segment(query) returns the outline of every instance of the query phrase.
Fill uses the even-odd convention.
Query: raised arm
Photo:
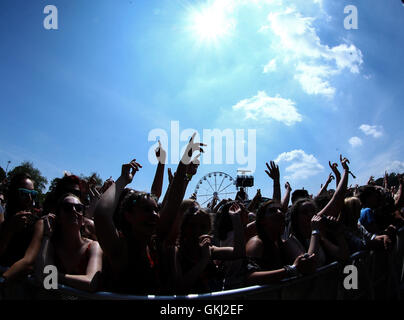
[[[167,191],[166,200],[160,212],[160,220],[157,229],[157,233],[161,239],[166,239],[170,233],[176,219],[178,211],[185,194],[186,187],[190,179],[187,175],[187,169],[189,169],[188,165],[192,163],[197,166],[200,162],[196,159],[200,154],[191,161],[194,151],[203,152],[202,146],[207,146],[202,143],[195,143],[194,140],[196,133],[194,133],[189,142],[178,166],[170,186]]]
[[[336,182],[336,186],[337,188],[339,184],[341,179],[341,174],[338,169],[338,164],[336,163],[331,164],[330,160],[329,163],[329,165],[331,169],[335,176]]]
[[[255,211],[257,209],[262,198],[261,191],[261,189],[257,189],[257,190],[256,194],[252,200],[249,204],[247,210],[250,212]]]
[[[285,215],[287,211],[290,199],[290,197],[292,189],[289,183],[290,182],[286,182],[285,185],[286,192],[283,199],[282,200],[281,206],[281,210]]]
[[[274,161],[270,161],[270,165],[269,166],[267,162],[266,165],[268,169],[269,170],[265,170],[265,171],[269,177],[273,180],[273,200],[277,200],[280,204],[281,200],[280,181],[280,177],[279,168],[275,163]]]
[[[404,205],[404,189],[403,191],[404,185],[404,176],[401,175],[399,178],[399,188],[397,193],[397,197],[395,201],[395,205],[397,210],[401,210],[401,209]]]
[[[329,202],[318,214],[319,215],[332,216],[336,217],[339,213],[344,204],[345,193],[346,193],[348,182],[348,176],[350,172],[348,166],[349,160],[345,158],[342,158],[342,155],[340,155],[340,159],[342,167],[343,167],[344,171],[341,181],[339,183],[335,193]]]
[[[120,255],[122,247],[118,232],[113,221],[113,214],[118,206],[120,197],[126,185],[132,182],[133,178],[136,173],[142,166],[134,159],[130,163],[122,165],[121,175],[102,195],[97,204],[94,214],[94,220],[96,231],[96,235],[100,245],[106,256],[111,260]]]
[[[331,174],[330,174],[326,182],[317,195],[317,197],[321,195],[326,192],[329,185],[334,178],[335,177]]]
[[[159,199],[162,193],[163,181],[164,175],[164,171],[166,160],[166,152],[162,147],[160,140],[158,141],[159,145],[155,151],[157,159],[158,159],[158,163],[155,175],[151,189],[151,193]]]
[[[387,191],[389,190],[388,183],[388,174],[386,170],[385,173],[383,181],[383,186],[386,192]]]

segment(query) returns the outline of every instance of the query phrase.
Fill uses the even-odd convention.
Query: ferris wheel
[[[223,172],[212,172],[205,175],[199,180],[197,184],[194,192],[201,206],[210,202],[214,199],[216,199],[219,201],[225,198],[230,198],[234,197],[237,191],[236,186],[236,180],[229,175]]]

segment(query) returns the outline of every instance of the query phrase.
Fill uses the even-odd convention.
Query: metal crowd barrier
[[[275,285],[257,285],[237,289],[214,292],[203,294],[198,294],[163,296],[148,295],[144,296],[128,295],[102,291],[94,293],[90,293],[78,290],[59,283],[58,290],[46,290],[37,286],[33,277],[29,276],[23,281],[5,289],[0,295],[0,300],[5,299],[10,300],[21,299],[44,300],[168,300],[294,300],[355,300],[364,299],[368,300],[379,299],[400,299],[400,286],[403,282],[404,266],[404,227],[398,231],[395,248],[391,252],[377,251],[360,251],[351,255],[349,261],[344,263],[334,262],[317,269],[316,273],[308,276],[285,279]],[[347,275],[343,272],[346,265],[353,265],[357,268],[358,282],[358,288],[349,290],[344,288],[343,283],[344,279]],[[0,266],[0,274],[7,269]]]

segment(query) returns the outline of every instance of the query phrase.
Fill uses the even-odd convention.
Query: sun
[[[213,5],[202,7],[197,9],[193,8],[190,15],[190,27],[193,35],[201,42],[216,42],[227,35],[229,35],[234,28],[234,21],[228,15],[228,13],[223,6],[219,6],[214,4]]]

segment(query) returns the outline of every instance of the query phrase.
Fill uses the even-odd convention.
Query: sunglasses
[[[80,204],[78,204],[65,202],[61,204],[63,211],[73,211],[73,208],[77,213],[82,214],[84,213],[84,209],[85,209],[84,205]]]
[[[38,191],[26,189],[24,188],[18,188],[18,190],[21,196],[28,198],[29,196],[33,199],[35,199],[37,197],[38,193]]]

